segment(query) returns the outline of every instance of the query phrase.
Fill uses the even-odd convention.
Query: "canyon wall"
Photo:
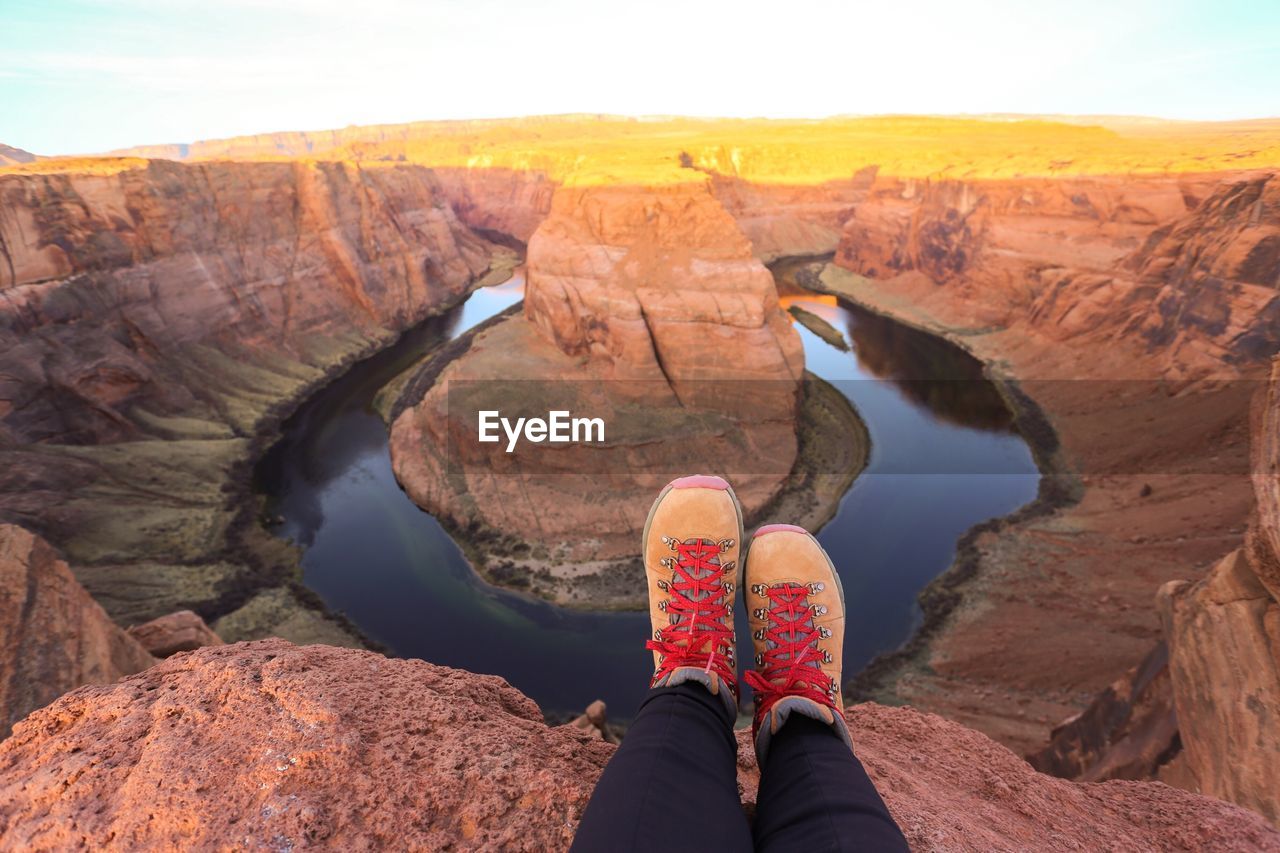
[[[299,647],[275,640],[205,649],[173,658],[110,687],[84,687],[27,718],[0,747],[0,846],[46,848],[82,844],[105,849],[237,845],[278,847],[562,850],[569,845],[600,772],[616,747],[572,725],[548,728],[535,704],[502,680],[424,663],[320,646]],[[914,850],[1069,848],[1274,851],[1280,849],[1280,833],[1243,808],[1153,783],[1077,784],[1036,773],[1014,755],[983,736],[931,715],[867,704],[846,710],[846,718],[865,767]],[[746,731],[738,736],[738,778],[748,812],[754,807],[759,774]]]
[[[477,232],[508,242],[527,244],[541,222],[549,215],[557,183],[544,173],[509,169],[438,168],[433,170],[443,192],[459,219]]]
[[[1191,788],[1256,810],[1280,826],[1280,544],[1280,362],[1276,360],[1269,392],[1260,394],[1256,412],[1253,479],[1257,505],[1244,546],[1223,558],[1202,581],[1171,581],[1160,590],[1159,607],[1170,649],[1170,672],[1183,752],[1181,759]]]
[[[1011,326],[1025,321],[1039,336],[1075,346],[1106,340],[1137,343],[1152,357],[1126,365],[1130,377],[1157,375],[1168,378],[1232,375],[1231,365],[1255,365],[1280,347],[1280,297],[1276,293],[1280,266],[1280,183],[1271,172],[1237,174],[938,182],[881,178],[872,180],[846,222],[836,262],[847,269],[915,294],[928,288],[911,280],[921,276],[935,287],[927,302],[948,305],[951,324]]]
[[[118,621],[140,622],[186,607],[210,619],[258,601],[260,611],[301,613],[305,626],[288,629],[296,639],[359,643],[343,625],[300,604],[295,593],[296,553],[261,530],[247,488],[248,464],[260,450],[262,429],[344,364],[385,345],[406,327],[459,301],[490,264],[495,247],[458,220],[432,172],[417,166],[325,163],[176,163],[102,160],[51,164],[0,174],[0,517],[37,530],[65,553],[80,579]]]
[[[80,685],[109,683],[150,666],[155,661],[142,645],[116,625],[74,578],[67,566],[44,540],[15,525],[0,524],[0,739],[7,737],[12,724]]]
[[[234,394],[180,370],[199,361],[202,347],[256,366],[324,365],[360,337],[376,340],[464,292],[465,286],[488,265],[487,245],[458,223],[430,173],[418,167],[360,168],[342,164],[206,164],[186,167],[154,160],[143,167],[96,173],[0,175],[0,285],[5,293],[3,335],[6,369],[0,425],[9,441],[91,444],[139,437],[164,418],[203,416],[243,433],[252,425],[252,404],[219,404]]]
[[[1005,384],[1044,471],[1040,500],[1009,519],[984,525],[962,539],[954,568],[925,593],[926,628],[904,651],[880,661],[860,680],[865,696],[924,707],[972,725],[1020,751],[1040,749],[1048,733],[1146,656],[1161,634],[1150,596],[1167,580],[1196,575],[1240,542],[1252,501],[1248,472],[1248,400],[1265,372],[1265,354],[1280,341],[1276,291],[1264,264],[1280,223],[1271,173],[1006,181],[914,181],[863,173],[857,178],[835,262],[809,283],[954,341],[985,361],[992,376]]]

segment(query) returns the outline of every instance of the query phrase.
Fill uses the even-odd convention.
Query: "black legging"
[[[792,715],[773,739],[761,776],[754,827],[749,825],[742,808],[736,782],[736,745],[729,708],[700,684],[688,683],[652,690],[598,782],[571,848],[575,851],[697,851],[701,853],[748,850],[817,852],[835,850],[906,851],[906,841],[857,758],[831,728],[807,717]]]

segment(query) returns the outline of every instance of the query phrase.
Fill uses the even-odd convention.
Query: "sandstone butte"
[[[502,257],[492,241],[530,243],[567,197],[633,185],[649,195],[697,183],[730,215],[760,261],[830,254],[810,283],[961,344],[1019,387],[1045,417],[1024,422],[1047,476],[1036,506],[975,530],[961,541],[955,567],[924,595],[928,619],[919,639],[860,678],[861,695],[939,713],[1022,752],[1043,746],[1049,732],[1149,655],[1162,630],[1153,592],[1167,581],[1192,580],[1164,596],[1173,697],[1184,726],[1181,782],[1274,813],[1258,796],[1271,751],[1228,736],[1236,719],[1273,747],[1276,729],[1250,721],[1251,704],[1274,716],[1277,700],[1252,682],[1243,693],[1211,631],[1242,630],[1241,651],[1259,655],[1257,623],[1274,646],[1274,588],[1265,599],[1267,522],[1247,523],[1274,510],[1275,495],[1251,484],[1247,405],[1280,341],[1280,128],[1274,120],[1218,125],[895,118],[817,122],[715,122],[580,117],[506,122],[425,124],[230,140],[95,159],[41,160],[0,170],[0,351],[0,515],[46,536],[115,621],[134,624],[186,607],[212,620],[240,613],[229,641],[278,634],[297,641],[359,644],[346,625],[310,605],[293,579],[298,555],[263,534],[245,494],[246,468],[287,408],[336,368],[463,295]],[[1178,690],[1188,675],[1222,688],[1210,695]]]
[[[537,567],[556,584],[557,601],[640,606],[644,588],[637,548],[651,496],[667,482],[693,469],[729,476],[749,520],[776,499],[797,458],[797,393],[804,367],[800,338],[780,310],[775,282],[730,214],[716,200],[706,179],[644,186],[566,185],[557,190],[550,213],[529,240],[523,315],[511,316],[475,335],[466,351],[439,370],[429,363],[430,387],[415,383],[391,429],[392,460],[398,480],[419,505],[474,535],[482,527],[546,556]],[[534,417],[550,407],[600,417],[613,426],[605,444],[531,450],[513,459],[502,446],[477,444],[475,412],[484,409]],[[618,561],[629,561],[630,571],[619,572]]]

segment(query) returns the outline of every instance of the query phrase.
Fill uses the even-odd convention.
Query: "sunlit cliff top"
[[[483,168],[541,172],[555,180],[652,183],[682,180],[680,171],[703,169],[760,182],[811,183],[847,178],[864,167],[877,166],[882,174],[926,178],[996,178],[1117,174],[1122,175],[1209,172],[1280,167],[1280,120],[1201,123],[1132,118],[1053,118],[892,116],[812,120],[706,119],[564,116],[469,122],[426,122],[267,134],[178,145],[146,146],[113,153],[116,159],[54,158],[0,171],[113,171],[137,165],[139,157],[190,160],[344,159],[365,162],[408,162],[444,168]]]

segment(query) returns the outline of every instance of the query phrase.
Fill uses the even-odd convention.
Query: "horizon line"
[[[790,117],[759,115],[746,116],[667,114],[633,114],[577,111],[560,113],[542,113],[471,118],[434,118],[322,127],[285,129],[239,133],[182,141],[146,142],[100,151],[41,154],[0,139],[0,147],[10,147],[42,159],[125,156],[136,149],[191,146],[249,138],[294,134],[331,133],[360,128],[379,128],[437,124],[494,124],[535,120],[562,120],[657,122],[665,121],[815,123],[848,120],[903,118],[951,119],[997,123],[1039,120],[1067,124],[1105,127],[1100,123],[1105,121],[1181,125],[1223,125],[1280,122],[1280,115],[1242,117],[1222,119],[1171,118],[1153,115],[1125,113],[1026,113],[1001,111],[952,113],[911,112],[863,113],[835,113],[824,116]]]

